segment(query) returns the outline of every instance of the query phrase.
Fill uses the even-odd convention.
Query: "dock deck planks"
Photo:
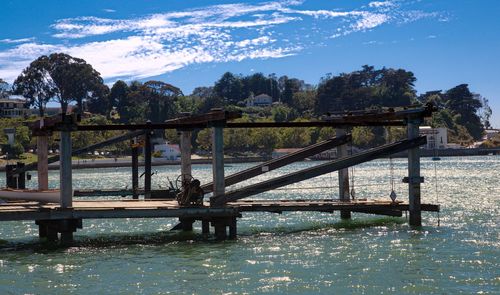
[[[81,200],[73,202],[73,207],[68,209],[61,209],[58,204],[40,204],[36,202],[9,202],[0,204],[0,221],[27,220],[82,218],[86,219],[103,218],[137,218],[160,217],[189,217],[196,218],[229,217],[239,216],[243,212],[270,212],[279,213],[287,211],[307,211],[330,212],[341,210],[348,210],[356,212],[401,216],[401,212],[409,209],[408,203],[399,201],[394,203],[389,201],[369,200],[342,201],[336,200],[309,200],[300,199],[296,200],[245,200],[228,203],[226,207],[210,207],[207,201],[204,207],[180,207],[174,200]],[[439,211],[439,206],[431,204],[422,204],[422,211]]]

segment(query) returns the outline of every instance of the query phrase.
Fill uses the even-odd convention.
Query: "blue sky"
[[[372,1],[338,0],[240,1],[195,1],[191,0],[105,1],[11,1],[1,0],[0,7],[0,77],[10,82],[37,56],[54,52],[64,52],[83,58],[97,69],[108,83],[121,79],[160,79],[175,85],[188,94],[195,86],[209,86],[226,71],[245,74],[256,72],[297,77],[315,85],[327,72],[335,74],[356,70],[365,64],[407,69],[414,72],[417,78],[416,88],[419,92],[448,88],[467,82],[472,90],[488,98],[494,113],[492,120],[494,126],[500,127],[500,0],[445,0],[439,1],[417,0]]]

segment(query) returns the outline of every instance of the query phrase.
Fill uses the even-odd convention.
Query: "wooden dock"
[[[210,207],[207,201],[204,206],[196,207],[181,207],[175,200],[132,200],[85,200],[73,201],[73,208],[61,208],[59,204],[43,204],[36,202],[8,202],[0,204],[0,221],[36,220],[79,219],[126,218],[195,218],[197,219],[240,216],[242,212],[267,212],[280,213],[290,211],[306,211],[329,212],[344,210],[366,213],[400,216],[403,211],[408,211],[408,203],[400,201],[396,202],[375,200],[366,200],[344,201],[323,199],[319,200],[245,200],[229,203],[224,207]],[[439,206],[431,204],[422,204],[422,211],[439,211]]]
[[[190,231],[195,221],[202,221],[202,234],[209,234],[211,225],[217,239],[236,238],[237,228],[237,218],[248,212],[265,212],[280,213],[292,211],[299,212],[315,211],[332,213],[339,210],[341,219],[350,219],[352,212],[393,216],[401,216],[404,211],[409,211],[409,225],[418,227],[422,225],[421,211],[440,211],[439,205],[421,203],[421,184],[425,180],[420,174],[420,146],[426,143],[426,137],[419,136],[418,126],[436,110],[431,104],[424,107],[404,108],[398,110],[349,112],[338,116],[329,116],[320,120],[307,122],[226,122],[231,119],[240,118],[242,114],[215,109],[208,113],[199,115],[187,115],[162,123],[155,123],[120,125],[79,125],[76,116],[63,115],[59,118],[43,119],[32,126],[32,130],[39,138],[37,142],[40,162],[32,165],[10,167],[6,173],[8,187],[25,189],[25,172],[37,166],[39,190],[46,190],[48,186],[48,163],[59,159],[60,169],[60,202],[56,204],[41,204],[33,202],[7,202],[0,205],[0,221],[33,220],[39,227],[39,237],[70,244],[77,229],[82,227],[82,219],[119,218],[178,218],[179,224],[174,229]],[[336,127],[336,136],[293,153],[263,163],[231,175],[225,175],[223,128],[295,128],[300,127]],[[71,156],[124,140],[130,140],[132,157],[131,190],[81,190],[73,195]],[[408,176],[402,180],[408,184],[408,202],[399,201],[393,202],[361,199],[351,200],[350,180],[348,168],[368,161],[393,155],[408,150]],[[168,191],[155,191],[151,190],[152,156],[151,136],[154,129],[176,129],[180,136],[181,164],[180,174]],[[305,199],[275,200],[252,200],[248,198],[265,192],[333,172],[338,172],[338,198],[318,200]],[[356,126],[407,126],[407,139],[385,144],[356,154],[349,154],[348,146],[353,139],[347,129]],[[192,131],[197,128],[212,128],[212,182],[201,185],[192,172],[191,149]],[[337,149],[338,159],[229,191],[225,188],[332,148]],[[129,132],[103,142],[76,150],[71,149],[71,132],[99,131],[122,130]],[[53,132],[60,132],[60,156],[47,159],[46,142]],[[132,200],[75,200],[72,196],[103,196],[111,194],[124,196],[132,194]],[[203,197],[203,192],[212,194],[210,201],[196,207],[180,206],[171,196],[183,196],[180,201],[184,205],[194,204],[199,196]],[[144,151],[144,189],[139,189],[138,157],[140,146]]]
[[[210,225],[214,226],[215,237],[220,240],[236,238],[237,228],[237,218],[242,217],[242,213],[255,212],[270,212],[274,213],[293,212],[325,212],[332,213],[336,211],[345,212],[354,212],[392,216],[402,216],[402,212],[409,210],[409,204],[400,201],[396,202],[371,200],[344,201],[322,199],[324,200],[243,200],[227,203],[225,207],[211,207],[207,201],[204,206],[194,207],[180,207],[176,201],[170,200],[94,200],[74,201],[72,208],[63,208],[58,204],[43,204],[36,202],[8,202],[0,204],[0,221],[35,220],[40,230],[39,237],[56,241],[60,232],[61,240],[70,243],[77,228],[82,228],[82,219],[135,218],[179,218],[179,224],[173,229],[192,231],[194,221],[201,221],[203,234],[210,234]],[[439,211],[439,205],[421,204],[422,211]]]

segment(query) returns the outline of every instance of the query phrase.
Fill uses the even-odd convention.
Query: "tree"
[[[106,91],[103,85],[103,80],[100,75],[92,66],[82,59],[73,57],[67,54],[61,53],[53,53],[48,57],[49,71],[51,77],[59,91],[58,101],[60,102],[63,113],[67,111],[68,104],[73,101],[77,102],[78,112],[83,112],[84,109],[83,102],[88,99],[98,99],[104,97]],[[41,58],[45,58],[43,55]]]
[[[59,90],[51,76],[49,70],[50,68],[48,56],[41,56],[30,64],[27,68],[26,67],[13,83],[13,90],[15,94],[21,95],[28,99],[27,104],[37,109],[40,117],[44,116],[46,105],[51,99],[59,95]]]
[[[226,102],[230,104],[236,104],[240,101],[246,98],[247,95],[243,92],[243,84],[240,78],[235,76],[231,72],[227,72],[215,83],[214,88],[215,94]]]
[[[316,114],[322,114],[328,112],[334,112],[356,110],[361,110],[373,107],[392,107],[405,106],[411,104],[415,97],[414,83],[416,80],[412,72],[409,72],[402,69],[391,69],[383,68],[375,71],[374,67],[364,65],[360,71],[356,71],[349,73],[343,73],[337,76],[329,76],[322,78],[317,91]]]
[[[178,88],[170,84],[160,81],[155,81],[151,80],[144,83],[143,87],[148,105],[149,108],[148,117],[152,122],[162,122],[173,117],[176,113],[175,103],[174,103],[177,97],[183,95],[182,91]]]
[[[303,91],[297,92],[293,94],[292,107],[296,109],[301,114],[315,110],[314,109],[314,108],[316,100],[316,92],[311,90],[307,91]]]
[[[477,113],[482,106],[480,99],[472,94],[469,89],[467,84],[461,84],[449,90],[444,94],[447,108],[449,108],[454,114],[458,115],[455,122],[458,124],[463,125],[474,139],[480,139],[484,130],[481,120]]]
[[[10,88],[8,83],[2,79],[0,77],[0,98],[7,98],[9,96],[9,92]]]
[[[375,139],[375,135],[369,127],[361,126],[363,127],[354,127],[352,131],[352,133],[353,143],[358,146],[363,147],[369,147]]]
[[[486,98],[478,94],[476,95],[479,96],[480,102],[481,100],[482,107],[480,110],[480,114],[481,122],[486,130],[491,128],[490,118],[492,114],[492,110],[490,106],[489,105],[489,100]]]

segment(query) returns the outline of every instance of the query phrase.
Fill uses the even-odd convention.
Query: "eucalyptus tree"
[[[143,88],[145,93],[146,99],[149,103],[149,119],[154,122],[162,122],[175,116],[176,114],[176,108],[175,101],[178,97],[183,95],[182,91],[179,88],[167,83],[160,81],[155,81],[151,80],[153,81],[148,81],[143,84]]]
[[[58,100],[64,113],[67,111],[68,104],[73,101],[76,101],[80,113],[84,110],[83,102],[86,100],[92,100],[107,95],[107,87],[103,84],[103,80],[98,72],[89,64],[84,60],[80,58],[76,58],[64,53],[53,53],[48,57],[49,71],[52,78],[59,90]]]
[[[38,111],[40,117],[44,117],[46,105],[51,99],[59,96],[59,90],[51,76],[49,70],[49,61],[47,56],[41,56],[30,64],[27,68],[26,67],[13,83],[13,92],[27,98],[27,104],[36,108]]]

